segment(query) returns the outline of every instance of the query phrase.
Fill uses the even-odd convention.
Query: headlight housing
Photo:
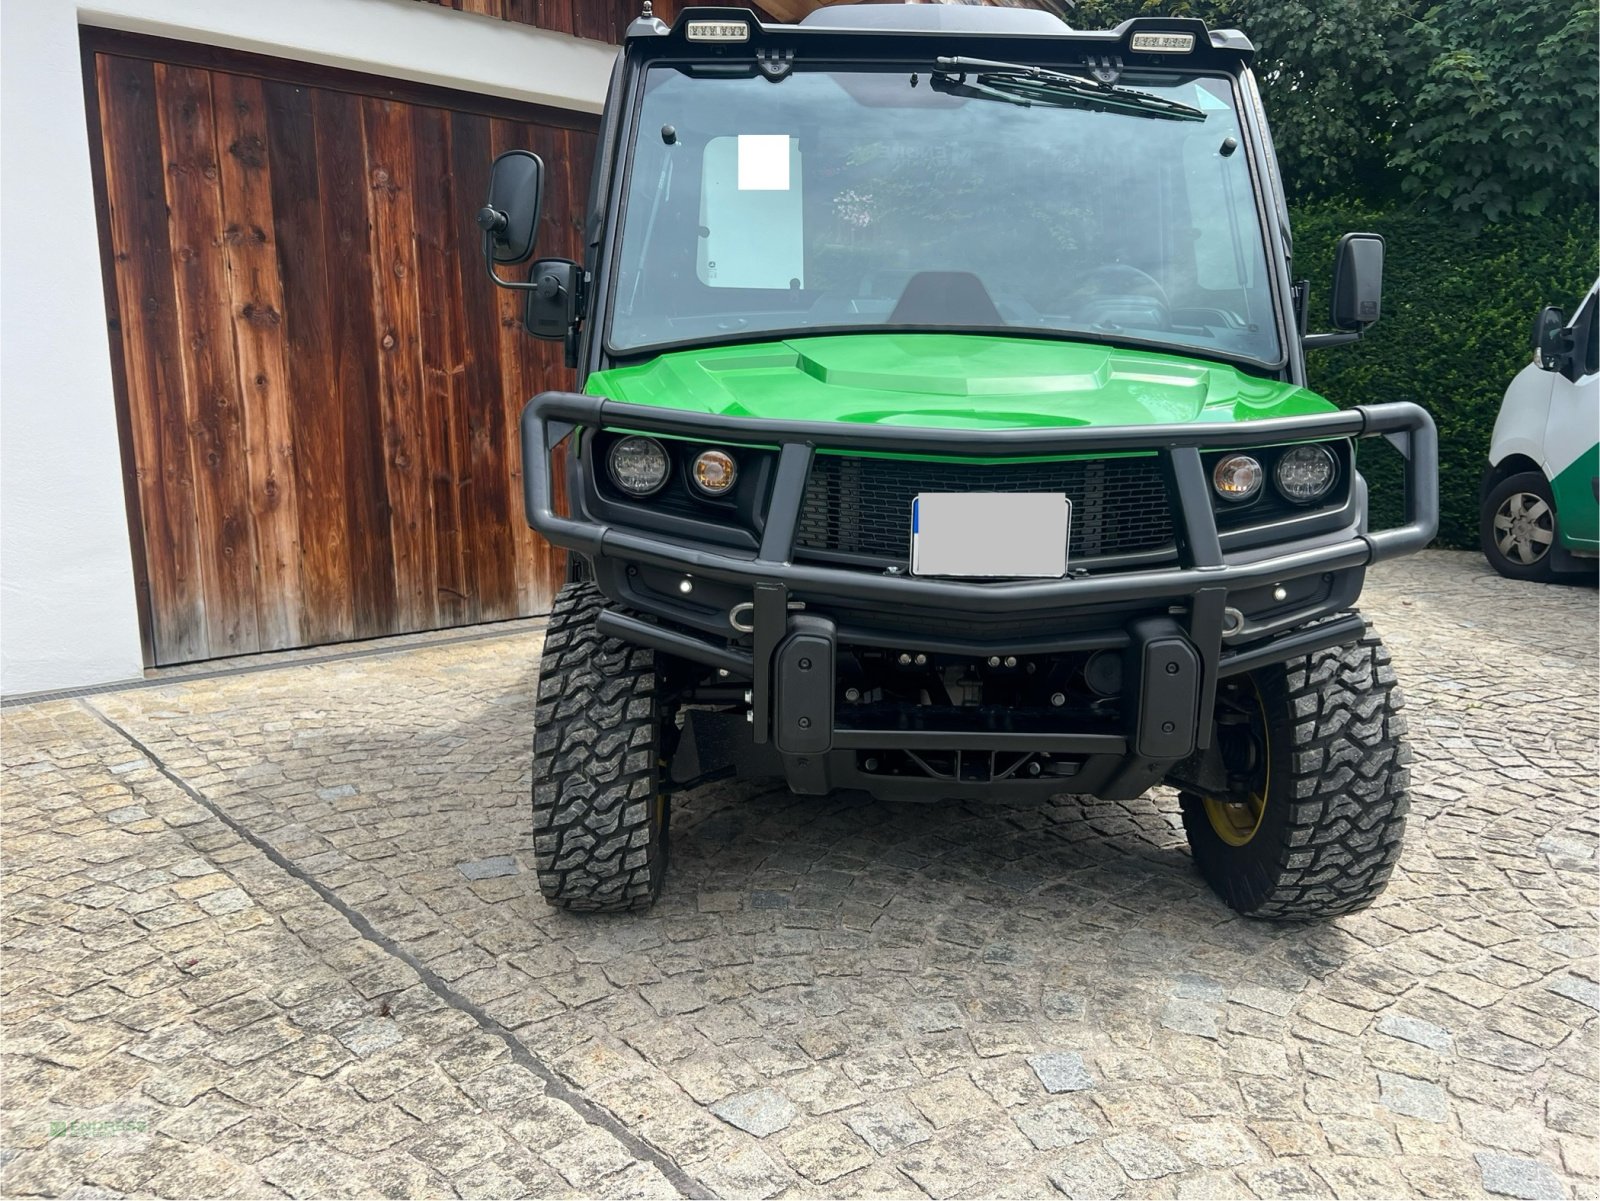
[[[609,475],[616,486],[629,496],[640,497],[649,496],[660,490],[670,474],[670,459],[659,441],[653,438],[633,434],[613,444],[607,457]]]
[[[1244,454],[1231,454],[1218,461],[1212,472],[1212,482],[1215,493],[1224,500],[1236,503],[1251,500],[1259,494],[1265,477],[1260,462],[1252,456]]]
[[[1317,444],[1302,444],[1288,449],[1279,456],[1273,473],[1275,489],[1286,499],[1297,504],[1308,504],[1319,500],[1330,492],[1339,477],[1336,458],[1327,447]]]
[[[696,456],[691,464],[690,478],[696,490],[706,497],[714,498],[723,496],[731,490],[737,478],[737,463],[730,454],[720,449],[707,449]]]

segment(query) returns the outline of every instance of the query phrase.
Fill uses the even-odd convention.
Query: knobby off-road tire
[[[533,768],[534,861],[541,892],[552,905],[574,911],[612,911],[646,909],[659,894],[667,865],[668,806],[661,765],[661,712],[653,651],[600,635],[594,622],[604,602],[593,584],[581,581],[561,588],[548,624],[539,678]]]
[[[1201,795],[1181,794],[1182,817],[1197,867],[1214,890],[1236,911],[1255,918],[1286,920],[1323,919],[1365,908],[1382,892],[1400,855],[1407,811],[1410,756],[1401,694],[1385,647],[1370,627],[1360,641],[1251,673],[1266,737],[1261,805],[1254,833],[1221,823]]]

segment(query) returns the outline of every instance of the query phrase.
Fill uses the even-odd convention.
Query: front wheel
[[[653,651],[603,636],[595,626],[603,599],[592,583],[570,583],[560,590],[547,627],[539,680],[533,767],[534,862],[540,890],[551,905],[578,912],[646,909],[661,891],[667,860],[668,806],[661,761],[662,714],[659,681]]]
[[[1382,640],[1369,629],[1359,643],[1327,650],[1222,682],[1218,695],[1216,740],[1231,786],[1211,796],[1189,791],[1180,795],[1183,820],[1196,865],[1211,886],[1234,910],[1251,917],[1282,920],[1322,919],[1365,908],[1382,892],[1398,859],[1405,827],[1409,759],[1400,691]]]
[[[1485,499],[1480,518],[1480,540],[1483,552],[1490,565],[1502,576],[1518,580],[1549,581],[1554,575],[1552,553],[1558,532],[1557,517],[1550,485],[1542,473],[1537,471],[1514,474],[1496,485]]]

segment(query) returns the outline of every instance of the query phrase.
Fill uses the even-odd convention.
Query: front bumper
[[[750,682],[753,740],[776,745],[792,784],[809,792],[835,787],[852,749],[934,742],[985,751],[1004,743],[1049,742],[1114,776],[1133,760],[1170,763],[1206,746],[1217,679],[1355,639],[1363,626],[1353,607],[1368,565],[1426,547],[1437,529],[1437,434],[1428,413],[1413,403],[1391,403],[1329,413],[1226,424],[968,431],[758,420],[681,412],[568,393],[544,393],[527,404],[522,417],[524,484],[529,523],[549,541],[593,560],[602,589],[618,606],[600,619],[609,633],[718,669],[725,679]],[[796,529],[813,455],[819,450],[996,459],[1148,452],[1157,455],[1174,513],[1176,565],[1040,580],[986,582],[924,578],[795,560]],[[904,646],[943,654],[1044,654],[1119,648],[1129,659],[1127,722],[1116,734],[1026,730],[861,730],[839,723],[831,690],[789,665],[830,655],[840,645]],[[576,431],[618,430],[778,448],[759,547],[744,551],[594,519],[578,497],[569,516],[557,512],[552,450]],[[1218,530],[1201,452],[1371,436],[1386,436],[1405,455],[1405,521],[1394,529],[1366,530],[1363,497],[1345,526],[1267,546],[1227,550]],[[669,588],[644,586],[652,572],[658,581],[677,579],[737,605],[739,623],[730,627],[727,606],[699,610],[679,604]],[[1234,598],[1282,592],[1289,602],[1225,632]],[[1175,655],[1180,679],[1150,679],[1142,664]],[[811,765],[811,785],[798,778],[797,757]]]

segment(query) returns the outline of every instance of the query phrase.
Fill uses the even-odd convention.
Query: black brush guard
[[[1239,422],[1125,427],[963,431],[749,419],[634,405],[570,392],[535,396],[521,415],[525,497],[529,524],[554,544],[592,559],[657,567],[737,587],[749,600],[750,629],[718,639],[613,608],[599,619],[606,633],[718,669],[726,679],[750,682],[750,739],[772,747],[792,788],[809,794],[852,785],[885,797],[954,796],[1075,790],[1110,797],[1139,794],[1169,765],[1208,745],[1217,679],[1357,639],[1365,624],[1357,613],[1320,610],[1276,621],[1229,647],[1222,636],[1229,594],[1324,573],[1346,572],[1357,590],[1364,567],[1425,548],[1437,530],[1437,433],[1423,408],[1405,401],[1312,415]],[[928,578],[795,561],[796,536],[813,456],[818,449],[993,459],[1154,452],[1172,502],[1177,565],[1047,580],[984,582]],[[1097,634],[1033,638],[1036,650],[1121,649],[1126,664],[1127,720],[1119,733],[1029,729],[861,729],[838,723],[832,667],[836,645],[874,635],[837,627],[829,617],[793,610],[796,594],[815,605],[916,606],[1001,615],[1138,604],[1147,615]],[[556,511],[551,452],[574,432],[607,429],[779,448],[759,550],[744,553]],[[1352,529],[1277,553],[1224,554],[1201,452],[1373,436],[1389,438],[1405,458],[1405,520],[1396,527],[1373,531]],[[864,777],[859,765],[867,751],[893,748],[911,753],[937,747],[981,754],[1030,751],[1077,757],[1075,781],[882,781]],[[993,646],[976,638],[967,647],[946,638],[938,649],[987,654]],[[1355,596],[1348,588],[1337,607],[1347,611]]]

